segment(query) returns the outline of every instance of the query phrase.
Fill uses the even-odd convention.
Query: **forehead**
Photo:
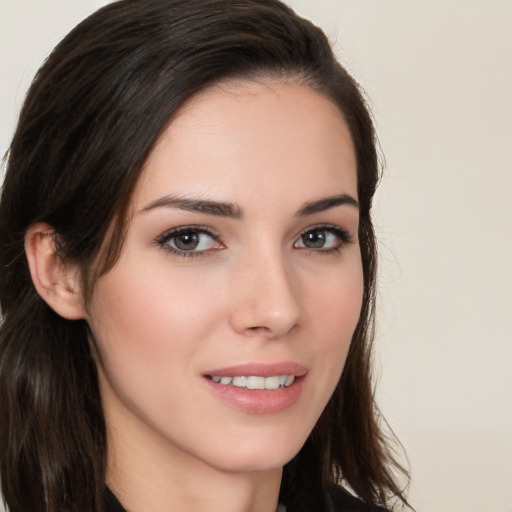
[[[338,107],[328,98],[308,87],[290,83],[229,82],[219,84],[200,93],[187,102],[169,124],[151,152],[134,195],[134,201],[138,206],[154,199],[155,194],[171,193],[202,196],[212,194],[228,200],[239,200],[255,194],[300,196],[329,195],[333,193],[349,193],[357,198],[356,158],[349,130]]]

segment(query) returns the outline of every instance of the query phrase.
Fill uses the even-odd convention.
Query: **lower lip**
[[[205,378],[209,387],[216,396],[232,407],[243,412],[258,414],[266,414],[275,413],[287,409],[296,403],[299,399],[303,391],[305,382],[305,376],[300,377],[296,377],[294,381],[290,386],[274,390],[252,390],[242,387],[237,387],[233,385],[225,385],[213,382],[211,379]]]

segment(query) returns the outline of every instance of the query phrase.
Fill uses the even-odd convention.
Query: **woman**
[[[273,512],[278,506],[289,511],[376,510],[407,502],[393,472],[402,468],[393,460],[380,428],[371,385],[370,362],[376,257],[370,209],[379,174],[373,125],[356,83],[336,61],[323,32],[276,0],[126,0],[108,5],[81,23],[60,43],[37,74],[26,99],[10,150],[1,204],[1,302],[3,313],[0,348],[2,489],[10,511],[225,510]],[[340,487],[348,484],[358,499]]]

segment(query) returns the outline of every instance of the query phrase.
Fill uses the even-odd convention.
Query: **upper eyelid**
[[[327,230],[331,229],[336,230],[346,230],[346,229],[339,225],[330,223],[317,223],[319,224],[314,224],[305,228],[300,232],[305,232],[317,229],[323,229]]]
[[[185,231],[196,231],[205,233],[209,234],[213,236],[220,237],[220,233],[210,227],[203,225],[189,224],[191,225],[185,224],[187,225],[177,226],[169,229],[163,232],[161,236],[177,233]],[[344,231],[348,232],[348,230],[340,225],[329,223],[318,223],[304,228],[299,232],[298,236],[306,232],[317,229],[323,229],[328,230],[330,229],[340,231]]]
[[[308,227],[300,231],[299,237],[308,232],[316,230],[321,230],[330,231],[338,233],[342,233],[351,238],[352,236],[349,229],[336,224],[325,223],[319,224]]]
[[[183,232],[192,231],[206,234],[219,241],[221,241],[221,237],[219,233],[212,229],[206,226],[200,225],[184,225],[168,229],[160,235],[157,239],[157,241],[166,240],[164,239],[172,238],[172,236],[176,236]]]

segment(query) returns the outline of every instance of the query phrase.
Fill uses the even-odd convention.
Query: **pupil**
[[[324,231],[313,231],[306,234],[303,238],[304,243],[307,247],[314,248],[321,248],[324,246],[326,237]]]
[[[175,244],[178,249],[185,250],[193,250],[198,246],[199,242],[199,237],[197,233],[185,233],[178,236],[175,240]]]

